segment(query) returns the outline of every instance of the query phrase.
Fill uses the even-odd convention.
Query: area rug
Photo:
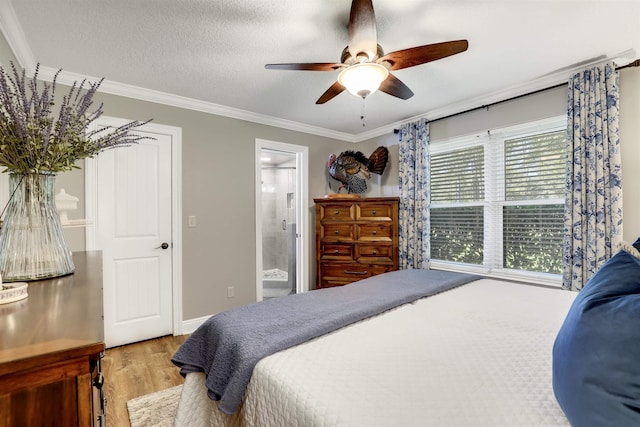
[[[182,385],[174,387],[132,399],[127,402],[127,405],[131,427],[172,427],[180,396]]]

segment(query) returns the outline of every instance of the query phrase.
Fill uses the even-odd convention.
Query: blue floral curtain
[[[608,260],[622,239],[622,196],[621,163],[618,117],[619,94],[618,89],[618,74],[613,63],[609,63],[574,75],[569,82],[568,107],[568,165],[566,185],[564,256],[563,288],[579,291],[597,269]]]
[[[400,194],[399,209],[399,263],[400,269],[428,269],[430,255],[429,236],[430,232],[429,207],[430,170],[429,161],[429,126],[425,118],[418,121],[403,125],[400,130],[399,157],[399,190]]]

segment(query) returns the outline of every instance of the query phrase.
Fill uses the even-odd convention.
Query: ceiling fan
[[[414,47],[385,54],[377,41],[376,23],[372,0],[353,0],[351,7],[348,28],[348,44],[342,52],[340,63],[298,63],[266,64],[264,68],[280,70],[325,71],[340,71],[337,81],[321,95],[315,104],[323,104],[346,90],[357,96],[364,98],[377,90],[402,99],[410,99],[414,94],[407,86],[390,72],[438,60],[468,50],[468,40],[458,40]]]

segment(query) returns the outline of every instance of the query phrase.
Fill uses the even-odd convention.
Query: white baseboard
[[[190,334],[192,333],[201,325],[212,316],[205,316],[203,317],[193,319],[185,320],[182,323],[182,329],[181,334]]]

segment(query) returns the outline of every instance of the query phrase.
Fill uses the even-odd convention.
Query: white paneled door
[[[152,136],[156,140],[145,140],[131,146],[106,151],[98,155],[95,162],[96,192],[95,206],[96,247],[103,251],[103,273],[105,340],[107,348],[166,335],[173,333],[172,302],[172,217],[171,176],[172,134],[151,132],[136,132]]]

